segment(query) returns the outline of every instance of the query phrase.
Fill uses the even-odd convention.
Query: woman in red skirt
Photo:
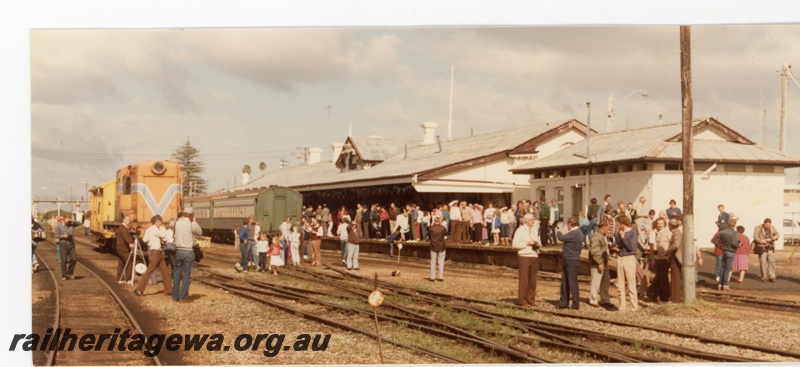
[[[749,269],[749,255],[751,251],[751,247],[750,240],[747,236],[743,234],[745,229],[743,226],[737,226],[736,229],[738,233],[738,238],[740,245],[734,255],[733,270],[729,275],[736,271],[739,271],[739,278],[736,282],[740,284],[743,283],[745,274]]]

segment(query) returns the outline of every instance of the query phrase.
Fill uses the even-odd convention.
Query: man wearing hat
[[[429,280],[433,282],[436,280],[443,281],[443,271],[446,249],[447,230],[441,223],[441,218],[437,216],[434,219],[434,224],[428,228],[428,233],[430,240],[431,266],[431,272]],[[439,278],[435,278],[437,263],[439,268]]]
[[[185,208],[182,215],[175,224],[174,234],[176,247],[175,263],[172,274],[173,280],[173,288],[172,297],[173,301],[186,301],[188,298],[188,294],[191,281],[190,275],[192,270],[195,258],[193,248],[195,236],[202,235],[202,230],[194,220],[193,207]]]
[[[132,284],[133,279],[130,278],[135,259],[129,259],[134,243],[131,233],[130,224],[131,220],[130,216],[126,215],[123,218],[122,224],[117,228],[115,236],[116,238],[116,249],[118,257],[118,263],[116,276],[119,283],[123,284],[124,283]]]

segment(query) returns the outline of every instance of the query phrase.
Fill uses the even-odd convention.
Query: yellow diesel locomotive
[[[178,213],[182,210],[182,202],[183,174],[177,162],[166,160],[152,160],[129,165],[117,171],[116,179],[92,188],[90,231],[96,240],[100,242],[105,250],[113,249],[115,232],[125,215],[129,215],[131,219],[131,230],[140,234],[150,225],[150,218],[155,215],[161,215],[165,223],[177,218]]]

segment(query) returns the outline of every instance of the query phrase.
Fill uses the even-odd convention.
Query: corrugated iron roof
[[[360,154],[362,160],[367,161],[382,161],[405,150],[406,144],[410,148],[417,146],[419,142],[418,140],[404,139],[397,139],[378,137],[349,137]]]
[[[663,160],[682,160],[682,141],[667,141],[682,133],[681,123],[675,123],[614,132],[593,136],[590,140],[590,152],[592,164],[650,159]],[[693,127],[713,125],[737,135],[731,137],[731,141],[701,140],[693,139],[693,156],[695,160],[773,163],[780,163],[789,166],[800,166],[800,158],[759,145],[742,143],[736,139],[739,134],[712,118],[694,122]],[[540,169],[581,166],[586,165],[586,141],[581,141],[550,156],[513,169],[513,173],[526,173]]]
[[[403,177],[410,182],[415,174],[419,174],[503,152],[507,152],[549,131],[564,125],[575,122],[575,119],[559,124],[547,124],[494,132],[442,142],[442,149],[440,153],[438,143],[409,147],[407,158],[404,149],[376,165],[364,170],[341,172],[332,162],[323,162],[311,165],[302,165],[274,171],[234,190],[238,190],[276,185],[296,188],[350,182],[362,182],[382,179]]]
[[[799,165],[798,158],[770,148],[758,145],[751,145],[722,141],[695,140],[693,143],[693,155],[695,160],[733,161],[750,162],[793,162]],[[665,149],[655,158],[666,159],[682,159],[682,142],[667,142]]]

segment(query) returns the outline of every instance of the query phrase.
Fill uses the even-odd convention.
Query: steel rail
[[[640,362],[640,360],[636,360],[624,356],[607,353],[594,349],[592,353],[605,359],[620,362]],[[571,341],[561,338],[554,334],[546,333],[539,330],[530,330],[538,333],[543,334],[552,339],[560,340],[567,343],[575,344]],[[444,307],[448,307],[452,308],[454,306],[432,299],[428,299],[427,302]],[[384,304],[387,304],[391,307],[397,308],[404,312],[415,314],[414,312],[385,301]],[[357,292],[351,288],[344,287],[328,282],[329,285],[340,288],[346,291]],[[585,352],[592,349],[592,348],[576,344],[579,348],[574,348],[581,352]],[[437,321],[417,314],[415,316],[423,318],[424,321],[429,322],[435,322]],[[308,273],[312,275],[320,275],[315,272],[311,272],[306,270],[300,269],[300,271]],[[528,327],[523,327],[523,329],[527,330],[531,329]],[[494,319],[490,319],[493,321],[498,321]],[[533,356],[536,358],[541,358],[537,356]]]
[[[683,337],[696,339],[704,342],[727,345],[785,356],[800,358],[800,354],[793,352],[723,340],[690,333],[620,321],[601,319],[589,316],[554,311],[538,310],[534,312],[537,312],[570,318],[575,318],[659,332]],[[494,306],[498,305],[496,303],[470,298],[417,289],[393,284],[379,280],[379,284],[401,294],[419,299],[422,293],[433,297]],[[633,340],[641,344],[645,344],[662,349],[673,349],[675,353],[694,356],[702,359],[725,360],[738,362],[759,361],[751,359],[739,359],[735,357],[728,357],[711,353],[685,348],[679,353],[680,347],[649,340]],[[331,275],[299,268],[299,271],[309,274],[317,278],[323,276],[340,280],[347,278],[353,279],[363,282],[373,283],[374,281],[325,265],[326,269],[339,273],[341,277],[335,277]],[[618,336],[620,342],[625,342],[621,339],[632,339]],[[606,334],[608,338],[616,336]],[[511,307],[519,308],[515,304]],[[501,318],[502,313],[496,316]],[[346,288],[349,292],[352,289]],[[433,301],[429,297],[428,301]]]
[[[382,314],[378,316],[381,320],[399,323],[404,323],[409,327],[413,327],[424,332],[448,338],[453,338],[477,345],[485,349],[505,354],[514,360],[525,362],[545,362],[534,356],[523,355],[513,350],[489,340],[473,334],[457,326],[429,318],[425,316],[388,301],[384,301],[382,305],[413,316],[402,320],[394,316]],[[270,289],[270,291],[256,290],[247,287],[231,284],[225,284],[226,286],[243,291],[249,291],[265,295],[290,299],[296,301],[313,303],[349,312],[358,313],[369,316],[370,312],[367,310],[341,305],[309,296],[297,294],[291,291],[278,288],[268,283],[259,283],[262,287]],[[369,293],[359,292],[355,294],[365,299]],[[425,323],[436,325],[438,328],[424,325]]]
[[[754,296],[739,295],[727,293],[721,293],[706,291],[701,292],[701,294],[704,298],[709,298],[714,297],[714,299],[728,299],[738,303],[750,304],[757,305],[755,307],[761,306],[772,307],[776,307],[795,310],[800,310],[800,304],[786,300],[752,297]]]
[[[122,300],[113,289],[109,286],[107,282],[81,262],[76,259],[76,265],[80,265],[84,269],[96,278],[106,289],[115,300],[132,325],[140,334],[145,335],[145,340],[147,336],[131,312]],[[158,367],[163,365],[158,356],[147,357],[151,359]],[[55,247],[55,244],[48,242]],[[47,269],[50,269],[49,265]]]
[[[569,318],[573,318],[605,323],[610,324],[654,331],[689,338],[696,339],[703,342],[726,345],[789,357],[800,358],[800,353],[761,346],[747,344],[675,330],[626,322],[570,313],[537,309],[531,311]],[[379,282],[381,285],[394,288],[396,291],[404,293],[409,296],[417,297],[421,294],[464,302],[496,306],[497,303],[471,298],[412,288],[396,285],[386,282]],[[365,279],[355,274],[347,273],[335,268],[327,268],[329,269],[350,278],[360,279],[363,283]],[[509,305],[509,307],[522,310],[529,310],[516,305]]]
[[[52,330],[54,331],[57,330],[60,323],[60,313],[61,303],[60,298],[59,287],[58,282],[53,270],[47,263],[42,256],[39,255],[37,250],[36,253],[40,260],[47,268],[53,280],[54,286],[55,304],[54,322]],[[57,351],[57,348],[54,348],[48,352],[46,366],[52,366],[55,359],[55,355]]]
[[[307,312],[301,311],[279,302],[274,301],[255,296],[245,291],[234,289],[222,284],[202,279],[195,279],[199,282],[214,287],[224,289],[241,297],[265,304],[283,311],[300,317],[344,330],[361,334],[372,338],[376,338],[376,334],[332,320]],[[443,354],[424,348],[406,344],[382,337],[382,341],[404,348],[416,351],[425,354],[453,363],[460,363],[465,364],[467,361]]]
[[[538,328],[547,330],[551,332],[567,333],[590,338],[609,338],[615,341],[632,346],[639,345],[668,351],[675,354],[679,354],[704,359],[715,361],[732,362],[767,362],[761,360],[710,353],[698,350],[673,345],[647,339],[635,339],[576,327],[541,321],[516,316],[499,314],[493,312],[485,311],[486,315],[481,315],[487,319],[493,320],[496,317],[509,317],[520,322],[521,328],[530,328],[524,322],[535,323]],[[530,331],[536,331],[534,328]]]

